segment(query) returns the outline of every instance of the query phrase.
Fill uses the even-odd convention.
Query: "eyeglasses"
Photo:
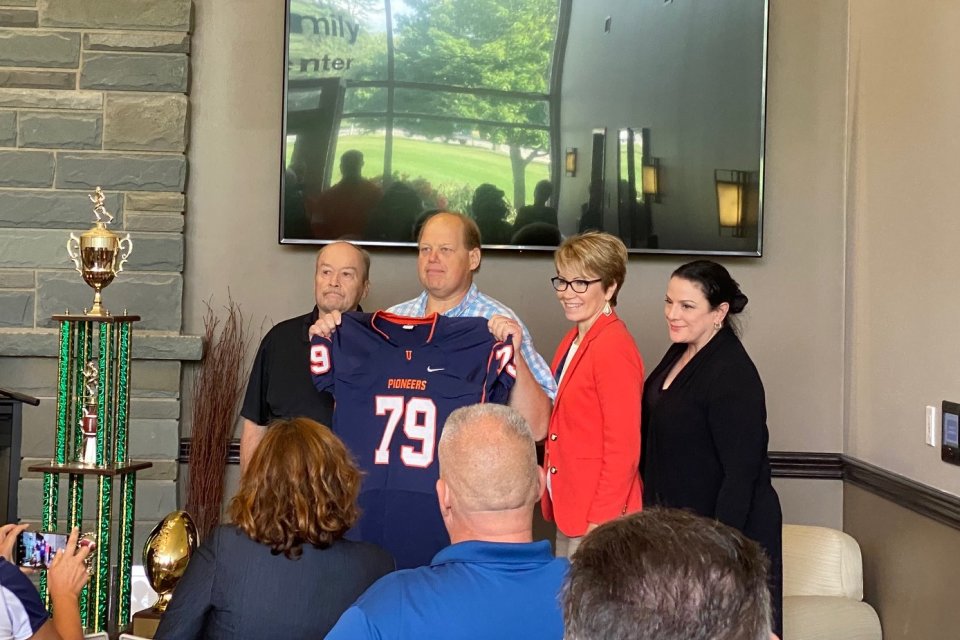
[[[554,289],[559,292],[565,291],[569,286],[576,293],[585,293],[590,285],[602,281],[602,279],[585,280],[581,279],[577,279],[570,281],[563,279],[565,278],[557,277],[551,278],[551,283]]]

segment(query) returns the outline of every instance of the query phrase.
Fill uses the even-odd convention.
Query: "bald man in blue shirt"
[[[452,544],[439,552],[428,566],[394,572],[378,580],[346,611],[328,635],[327,640],[443,638],[457,640],[517,637],[526,640],[561,640],[564,634],[558,595],[569,562],[553,557],[549,541],[532,542],[532,512],[545,484],[542,469],[537,465],[534,441],[528,425],[516,411],[503,405],[481,404],[454,410],[445,424],[438,448],[440,470],[437,491],[440,507]]]

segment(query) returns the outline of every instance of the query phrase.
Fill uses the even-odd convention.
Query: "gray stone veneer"
[[[68,236],[90,227],[93,219],[88,193],[98,184],[106,191],[106,207],[115,217],[111,229],[132,236],[134,250],[127,265],[102,295],[108,310],[142,316],[134,328],[131,376],[130,447],[132,459],[152,461],[154,467],[138,475],[135,547],[138,551],[148,530],[177,505],[177,461],[181,411],[182,362],[199,360],[202,348],[200,337],[182,335],[184,230],[190,36],[191,0],[0,0],[0,386],[40,397],[41,405],[24,408],[19,514],[24,521],[39,522],[42,503],[40,476],[25,469],[52,456],[56,409],[57,332],[51,314],[80,313],[92,303],[93,292],[73,268],[65,249]]]

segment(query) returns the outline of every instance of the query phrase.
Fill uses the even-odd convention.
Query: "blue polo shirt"
[[[497,543],[470,541],[452,545],[439,552],[429,566],[390,573],[374,583],[342,616],[327,636],[327,640],[443,638],[449,640],[516,638],[527,640],[562,640],[563,622],[558,593],[569,565],[566,559],[553,557],[549,542],[515,543]]]

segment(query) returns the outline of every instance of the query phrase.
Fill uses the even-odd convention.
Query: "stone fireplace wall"
[[[132,235],[133,253],[123,272],[104,292],[104,303],[113,313],[129,312],[143,319],[134,326],[130,449],[133,459],[152,461],[154,467],[138,474],[135,550],[141,548],[144,535],[163,515],[175,509],[182,363],[200,358],[200,338],[182,335],[185,189],[187,166],[191,0],[0,0],[0,386],[41,397],[40,407],[24,407],[19,511],[20,519],[37,522],[41,511],[41,477],[25,471],[28,466],[52,456],[56,408],[56,331],[51,314],[81,312],[92,303],[92,292],[73,268],[65,248],[68,236],[90,227],[93,219],[88,193],[100,185],[107,195],[106,208],[115,216],[111,229]]]

